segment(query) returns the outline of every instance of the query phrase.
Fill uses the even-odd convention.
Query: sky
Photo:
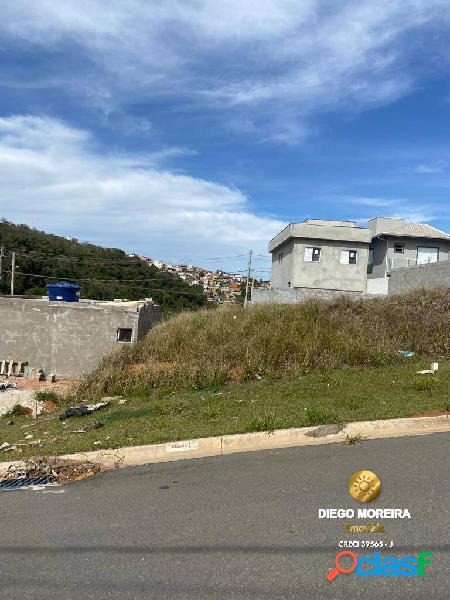
[[[2,0],[0,7],[0,216],[18,223],[171,262],[184,262],[244,271],[250,248],[256,253],[255,264],[262,277],[269,266],[266,243],[288,223],[310,218],[351,219],[364,227],[371,216],[400,216],[450,231],[450,0],[109,0]]]

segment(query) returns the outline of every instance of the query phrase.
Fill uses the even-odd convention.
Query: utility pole
[[[2,270],[3,266],[3,260],[2,260],[5,254],[4,253],[4,249],[5,251],[4,245],[1,245],[0,250],[0,281],[2,280],[3,272]]]
[[[250,278],[252,266],[252,250],[250,250],[249,255],[248,266],[246,283],[245,296],[244,303],[244,307],[247,305],[248,301],[248,294]]]
[[[16,255],[14,251],[12,254],[11,277],[11,296],[14,296],[14,287],[15,269],[15,263]]]

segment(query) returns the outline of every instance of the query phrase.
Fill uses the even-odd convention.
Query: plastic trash
[[[431,369],[417,371],[417,374],[426,375],[430,374],[431,375],[438,371],[439,366],[437,362],[433,362],[431,365]]]
[[[406,358],[410,358],[416,354],[412,351],[402,350],[397,351],[404,357]]]
[[[59,416],[59,419],[62,421],[75,416],[85,416],[110,405],[109,401],[108,401],[90,405],[80,405],[73,407],[69,407],[64,413]]]

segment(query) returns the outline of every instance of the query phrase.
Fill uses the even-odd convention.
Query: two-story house
[[[303,223],[291,223],[269,242],[269,251],[272,255],[271,290],[296,290],[296,297],[301,300],[303,290],[307,296],[326,293],[387,294],[389,277],[393,269],[450,259],[450,235],[426,224],[407,223],[404,219],[378,217],[370,220],[367,228],[358,227],[356,222],[308,219]]]
[[[368,293],[388,293],[388,279],[392,271],[400,268],[409,267],[448,260],[450,252],[450,235],[427,224],[406,223],[405,219],[376,217],[368,222],[372,237],[369,253],[368,276]]]
[[[367,287],[367,268],[371,238],[370,229],[357,227],[356,223],[347,221],[334,221],[309,219],[302,223],[290,224],[269,242],[269,251],[272,255],[272,269],[271,288],[304,288],[322,290],[332,290],[352,292],[365,292]]]

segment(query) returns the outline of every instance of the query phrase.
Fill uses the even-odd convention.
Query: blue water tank
[[[81,287],[78,285],[70,282],[64,281],[54,282],[56,283],[47,284],[46,286],[48,290],[49,301],[79,302],[80,294]]]

